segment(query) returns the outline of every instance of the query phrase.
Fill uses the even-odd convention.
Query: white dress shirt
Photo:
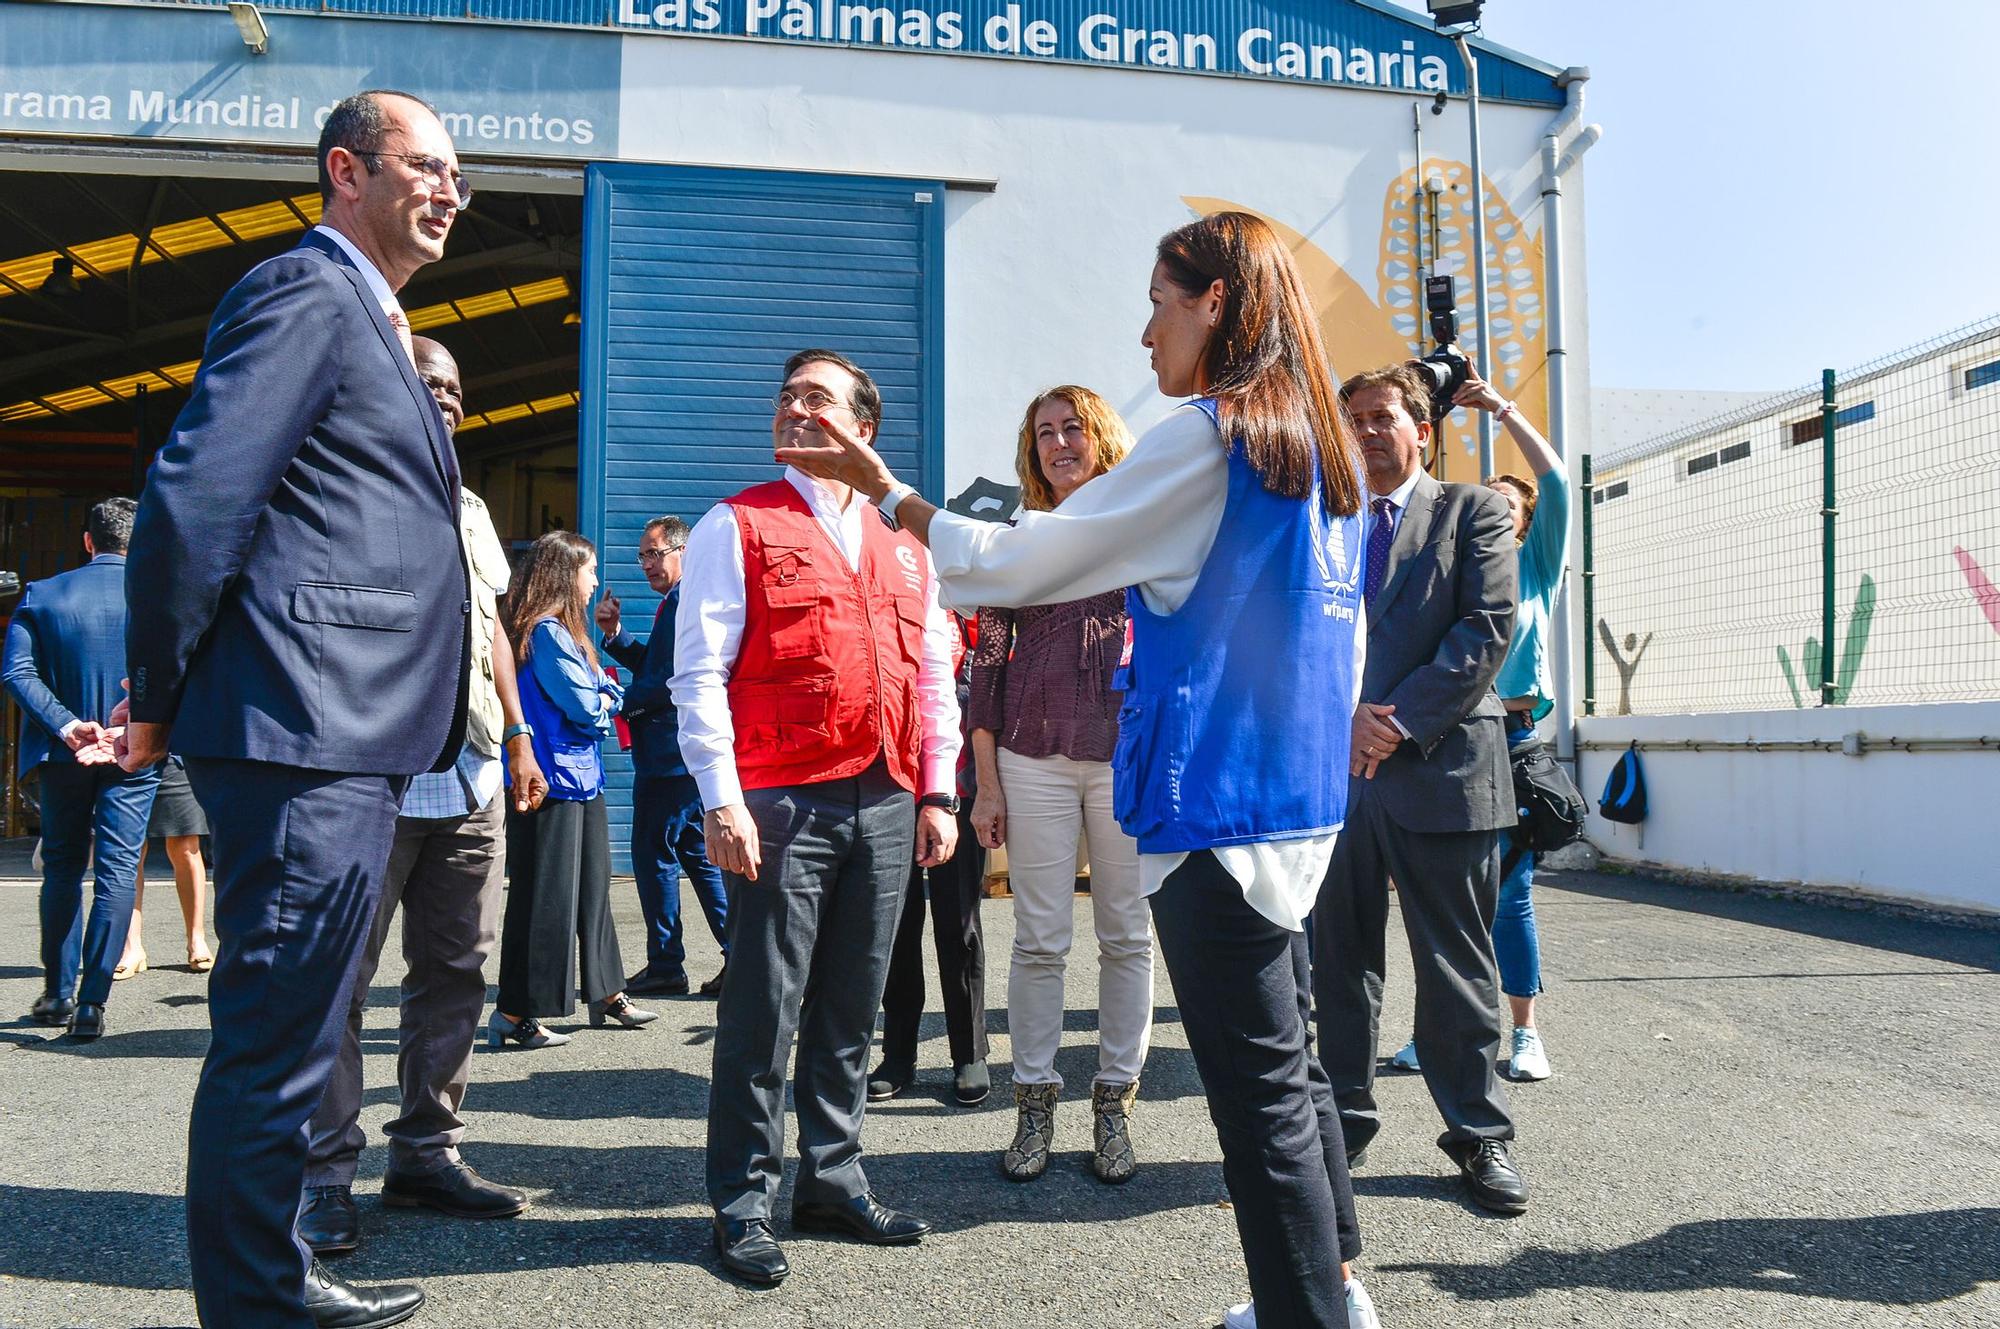
[[[745,573],[740,532],[733,507],[720,502],[696,523],[686,545],[675,634],[675,673],[669,684],[678,713],[680,749],[708,811],[744,802],[734,754],[734,730],[726,686],[738,657],[745,620]],[[923,793],[951,794],[962,740],[952,665],[953,633],[939,604],[937,580],[928,557],[923,558],[923,576],[927,612],[918,685]],[[841,508],[828,487],[788,466],[784,477],[803,496],[820,527],[853,570],[858,571],[866,521],[880,521],[878,511],[854,493]]]
[[[1221,439],[1206,413],[1190,404],[1175,411],[1143,435],[1125,461],[1072,494],[1055,512],[1026,512],[1013,527],[940,512],[933,516],[929,540],[945,604],[969,613],[972,607],[1059,603],[1133,585],[1152,612],[1171,615],[1186,602],[1213,547],[1227,504],[1229,467]],[[1292,931],[1302,930],[1333,852],[1337,831],[1320,835],[1214,848],[1213,854],[1243,889],[1248,903],[1270,922]],[[1154,894],[1186,854],[1140,854],[1142,893]],[[1351,714],[1357,702],[1367,634],[1355,631],[1354,696],[1337,701]]]
[[[344,251],[357,268],[369,289],[383,309],[386,317],[392,312],[400,316],[403,312],[394,292],[381,272],[348,238],[331,226],[323,223],[315,226],[313,230],[330,238]]]

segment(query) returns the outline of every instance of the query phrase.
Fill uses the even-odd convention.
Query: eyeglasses
[[[817,416],[828,409],[836,407],[852,410],[851,406],[822,391],[815,389],[802,394],[796,394],[788,390],[782,390],[770,400],[775,412],[782,413],[790,410],[796,405],[803,406],[809,415]]]
[[[372,150],[360,152],[356,155],[380,159],[385,157],[402,161],[414,167],[434,193],[443,192],[448,182],[456,201],[456,206],[460,211],[469,208],[473,192],[463,175],[455,171],[444,161],[434,156]]]
[[[637,555],[637,561],[643,565],[664,560],[681,551],[677,549],[658,548],[660,549],[641,549]]]

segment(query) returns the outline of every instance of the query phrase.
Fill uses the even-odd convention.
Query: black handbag
[[[1515,844],[1531,853],[1547,853],[1581,839],[1589,807],[1576,785],[1538,737],[1511,748],[1510,759],[1519,823],[1512,833]]]

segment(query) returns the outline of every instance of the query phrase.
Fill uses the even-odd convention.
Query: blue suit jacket
[[[463,742],[469,621],[468,576],[458,528],[458,470],[443,419],[362,277],[334,242],[311,232],[297,248],[257,266],[227,293],[214,316],[194,392],[152,468],[138,511],[127,581],[132,719],[173,724],[172,750],[183,757],[241,758],[334,772],[399,775],[449,767]]]
[[[74,720],[105,722],[124,695],[126,611],[124,584],[126,557],[107,553],[72,571],[29,585],[7,631],[4,662],[4,686],[24,712],[17,768],[23,776],[45,761],[74,763],[74,754],[57,736]]]
[[[616,638],[603,638],[604,650],[633,674],[625,693],[623,714],[631,730],[634,773],[641,777],[662,777],[688,774],[679,746],[677,716],[668,685],[674,671],[674,625],[679,593],[678,585],[665,596],[648,639],[642,640],[623,630]]]

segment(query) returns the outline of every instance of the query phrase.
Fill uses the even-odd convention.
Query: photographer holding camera
[[[1390,878],[1396,881],[1416,974],[1416,1041],[1428,1086],[1447,1127],[1438,1144],[1458,1163],[1474,1202],[1502,1214],[1525,1211],[1529,1189],[1508,1154],[1514,1129],[1494,1065],[1500,1039],[1492,928],[1501,873],[1500,832],[1517,820],[1502,707],[1492,687],[1513,636],[1518,585],[1513,524],[1505,498],[1484,486],[1439,483],[1421,468],[1433,427],[1432,388],[1467,371],[1456,354],[1358,374],[1341,391],[1362,448],[1369,494],[1364,580],[1368,625],[1367,656],[1353,730],[1347,813],[1317,904],[1315,970],[1321,1057],[1336,1096],[1350,1161],[1357,1164],[1381,1124],[1373,1094]]]

